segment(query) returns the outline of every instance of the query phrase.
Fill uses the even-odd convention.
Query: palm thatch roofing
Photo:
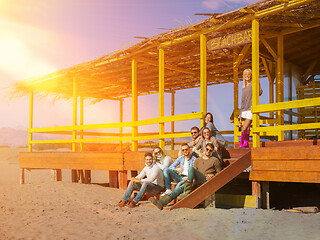
[[[134,58],[137,62],[138,95],[149,94],[158,92],[159,77],[158,56],[159,48],[163,48],[165,53],[165,91],[169,92],[196,87],[200,87],[200,34],[205,34],[208,40],[251,28],[252,18],[259,18],[260,38],[264,38],[273,50],[277,49],[277,36],[284,35],[284,59],[304,69],[308,69],[313,64],[309,74],[314,75],[320,74],[320,46],[319,42],[320,36],[320,0],[281,0],[277,1],[271,0],[264,0],[233,11],[221,14],[212,14],[209,18],[191,25],[177,28],[145,39],[129,48],[110,53],[91,61],[86,62],[39,77],[18,82],[14,86],[14,94],[20,96],[32,91],[40,94],[71,98],[73,91],[73,77],[77,81],[77,94],[86,98],[107,99],[118,99],[130,97],[132,93],[131,84],[132,78],[131,65]],[[233,49],[225,48],[212,51],[207,50],[207,84],[212,85],[233,82]],[[272,56],[265,46],[260,41],[260,56],[274,63],[277,57]],[[251,65],[250,49],[239,66],[239,72]],[[260,60],[260,77],[267,76]]]

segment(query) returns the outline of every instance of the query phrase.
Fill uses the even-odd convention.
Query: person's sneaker
[[[173,191],[171,189],[167,189],[164,193],[161,194],[162,198],[164,195],[168,195]]]
[[[127,203],[127,202],[122,199],[116,206],[123,207],[125,207]]]
[[[125,207],[132,208],[136,207],[137,203],[138,202],[135,202],[134,200],[132,201]]]

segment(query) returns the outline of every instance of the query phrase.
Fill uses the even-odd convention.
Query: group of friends
[[[145,166],[137,176],[131,178],[124,196],[116,206],[133,208],[136,207],[139,201],[144,198],[150,199],[151,203],[161,210],[176,197],[180,200],[187,196],[194,189],[200,186],[221,171],[223,167],[223,160],[222,151],[226,146],[226,142],[213,123],[213,114],[207,113],[204,118],[204,127],[200,129],[195,126],[191,128],[192,142],[181,144],[181,150],[177,159],[173,162],[170,156],[167,156],[159,146],[154,147],[152,152],[145,153]],[[242,92],[240,119],[244,121],[241,131],[240,147],[248,147],[249,136],[252,119],[251,107],[252,103],[251,69],[246,69],[243,74],[243,78],[244,82]],[[153,196],[161,194],[161,200],[159,200]],[[134,190],[139,192],[132,197],[131,196]],[[172,191],[172,182],[177,183]],[[263,93],[260,87],[260,95]]]
[[[154,147],[152,152],[145,153],[145,166],[137,177],[132,177],[122,200],[116,205],[122,207],[127,207],[131,208],[136,207],[138,202],[146,195],[148,197],[161,194],[162,198],[159,200],[153,197],[150,198],[151,203],[161,209],[175,198],[181,199],[188,195],[193,189],[201,185],[217,173],[222,170],[223,159],[222,158],[222,148],[226,146],[226,141],[213,124],[213,117],[211,113],[207,113],[204,119],[205,125],[201,130],[195,126],[191,128],[192,142],[181,144],[181,150],[177,159],[173,162],[170,156],[167,156],[159,146]],[[133,197],[130,196],[135,189],[139,192]],[[172,191],[172,182],[176,183],[175,187]]]

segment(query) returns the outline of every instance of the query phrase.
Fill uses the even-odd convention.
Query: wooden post
[[[276,81],[277,85],[276,90],[276,102],[282,102],[284,101],[283,94],[284,74],[284,55],[283,40],[283,36],[278,36],[277,39],[277,44],[278,58],[276,64]],[[284,125],[284,115],[283,111],[278,111],[278,125]],[[284,131],[280,131],[278,135],[278,141],[283,141],[284,139]]]
[[[123,101],[125,100],[121,99],[119,101],[119,122],[122,123],[123,121]],[[119,136],[122,137],[123,135],[123,127],[120,127],[119,130]],[[120,141],[119,144],[119,150],[121,151],[123,150],[122,141]]]
[[[207,57],[206,36],[202,34],[200,36],[200,111],[202,114],[202,120],[207,112],[207,61],[206,63]],[[203,127],[204,123],[205,122],[201,120],[200,123],[200,127]]]
[[[159,50],[159,118],[165,117],[164,116],[164,51],[161,47]],[[159,135],[163,135],[164,133],[164,123],[159,123]],[[160,148],[165,149],[165,142],[163,138],[160,138],[159,140],[159,144]]]
[[[255,207],[260,208],[261,208],[261,185],[259,181],[252,181],[252,195],[257,197],[257,206]]]
[[[132,59],[132,121],[137,121],[138,119],[138,108],[137,81],[137,61],[134,59]],[[132,138],[137,137],[138,132],[138,128],[137,126],[133,126],[132,129]],[[132,140],[132,151],[137,151],[138,149],[138,141],[134,140]]]
[[[34,98],[33,99],[34,94],[33,91],[30,91],[29,96],[29,129],[27,130],[31,130],[33,127],[33,116]],[[26,182],[26,169],[22,168],[20,170],[20,184],[25,184]],[[28,152],[32,152],[32,144],[31,142],[33,138],[33,136],[31,132],[29,132],[28,135]]]
[[[252,24],[252,106],[260,105],[259,104],[259,20],[257,19],[253,19]],[[252,184],[252,195],[257,196],[258,201],[257,206],[259,209],[261,206],[261,190],[260,183],[258,182],[253,181]],[[255,132],[253,132],[253,147],[259,147],[260,145],[260,137],[259,133]],[[258,127],[259,127],[259,116],[258,112],[253,114],[253,119],[252,123],[253,127],[253,130]]]
[[[255,18],[252,22],[252,106],[260,105],[259,104],[259,20]],[[255,128],[259,127],[259,114],[257,113],[253,113],[253,118],[252,122],[253,130],[253,147],[259,147],[260,145],[260,134],[254,131]]]
[[[174,116],[175,112],[175,94],[174,90],[171,94],[171,115]],[[174,150],[174,138],[171,138],[171,150]],[[171,132],[173,135],[174,131],[174,121],[172,121],[171,124]]]
[[[120,189],[124,189],[124,191],[127,187],[127,180],[128,182],[127,175],[127,171],[125,170],[123,171],[119,171],[119,187]]]
[[[239,141],[239,139],[238,134],[239,136],[238,123],[239,121],[237,116],[235,113],[239,108],[238,97],[239,87],[238,70],[239,70],[237,66],[236,67],[236,62],[238,58],[239,54],[239,52],[238,48],[235,48],[233,51],[233,76],[234,82],[233,80],[234,90],[234,143],[238,143]]]
[[[118,171],[109,171],[109,187],[116,188],[118,188]]]
[[[268,180],[267,182],[263,181],[265,182],[262,182],[262,198],[261,196],[262,202],[261,200],[262,204],[262,208],[266,209],[270,209],[270,193],[269,184]]]
[[[80,125],[83,125],[84,123],[84,100],[83,96],[80,96]],[[84,135],[84,131],[82,130],[80,130],[80,139],[83,139]],[[83,144],[81,141],[80,146],[80,152],[84,151],[83,150]]]
[[[33,113],[34,101],[34,97],[33,99],[34,94],[33,91],[30,91],[29,96],[29,129],[30,131],[33,127]],[[32,152],[32,144],[31,142],[33,138],[33,136],[31,132],[29,132],[28,135],[28,152]]]
[[[77,103],[76,86],[76,79],[74,75],[73,77],[73,126],[75,127],[77,124]],[[77,170],[72,170],[72,182],[78,182],[79,180],[77,172]],[[72,144],[72,152],[76,152],[76,144],[74,141]],[[72,133],[72,139],[75,140],[76,140],[76,130],[73,130]]]

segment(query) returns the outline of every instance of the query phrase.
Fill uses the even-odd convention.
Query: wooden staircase
[[[187,196],[169,208],[170,210],[180,208],[193,208],[195,207],[233,179],[243,172],[246,169],[251,166],[251,149],[228,149],[226,153],[224,153],[224,158],[225,166],[223,170],[217,174],[212,178],[196,189]]]

